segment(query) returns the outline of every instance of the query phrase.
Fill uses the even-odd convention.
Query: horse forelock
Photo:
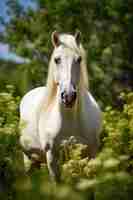
[[[86,54],[84,49],[82,45],[83,44],[77,45],[74,36],[66,34],[61,34],[59,38],[60,40],[60,45],[62,45],[66,48],[71,50],[72,51],[81,55],[82,59],[81,64],[80,78],[79,85],[79,90],[88,89],[88,76],[86,62]],[[49,65],[48,75],[47,80],[47,85],[46,85],[48,93],[47,99],[45,103],[46,107],[47,108],[53,101],[56,96],[57,90],[57,85],[54,80],[54,63],[53,59],[56,48],[55,48],[52,55],[51,54],[51,59]]]

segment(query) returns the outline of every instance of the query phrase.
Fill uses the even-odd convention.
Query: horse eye
[[[54,60],[56,64],[60,64],[61,62],[61,58],[59,57],[55,58]]]
[[[82,58],[80,55],[77,59],[77,61],[80,65]]]

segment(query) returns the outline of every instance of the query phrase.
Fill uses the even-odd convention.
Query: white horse
[[[47,83],[46,87],[39,87],[32,90],[25,95],[22,100],[20,106],[20,121],[24,122],[25,124],[21,131],[20,142],[26,155],[31,158],[32,153],[36,153],[42,158],[41,161],[46,157],[47,165],[51,176],[57,181],[59,180],[58,157],[58,148],[63,139],[67,139],[71,136],[74,136],[79,143],[88,145],[88,156],[91,158],[95,157],[98,148],[99,140],[99,135],[101,128],[102,121],[100,108],[88,90],[88,78],[87,73],[85,52],[80,42],[80,32],[78,32],[73,36],[69,34],[60,34],[55,31],[52,35],[52,42],[54,46],[54,50],[50,62]]]

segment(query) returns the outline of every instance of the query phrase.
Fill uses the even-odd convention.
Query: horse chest
[[[60,133],[61,134],[64,136],[69,136],[73,135],[77,133],[79,126],[78,128],[78,124],[76,120],[72,119],[64,119],[66,120],[62,120],[62,124],[61,128]]]
[[[56,144],[60,144],[61,142],[62,141],[69,138],[70,136],[74,136],[78,135],[79,130],[79,126],[78,125],[77,120],[76,120],[71,116],[65,116],[65,117],[61,115],[62,114],[58,112],[54,112],[54,110],[48,115],[44,117],[42,114],[41,119],[39,125],[39,131],[41,146],[45,146],[47,143],[51,143],[51,144],[55,142],[56,140]]]

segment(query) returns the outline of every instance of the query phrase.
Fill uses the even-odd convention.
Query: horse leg
[[[98,150],[98,147],[95,143],[95,148],[92,144],[92,146],[90,145],[88,146],[89,152],[89,157],[90,159],[95,158]]]
[[[36,149],[31,149],[28,151],[23,151],[24,163],[24,165],[26,172],[32,172],[34,168],[35,169],[40,169],[42,161],[43,162],[45,162],[45,159],[43,159],[44,155],[45,154],[42,154],[40,150]]]
[[[27,156],[29,155],[27,155],[23,152],[24,166],[25,171],[28,172],[31,167],[31,159]]]
[[[60,172],[58,162],[58,153],[55,148],[49,148],[46,152],[46,156],[47,164],[49,172],[51,179],[57,182],[60,182]]]
[[[95,138],[95,140],[91,143],[88,144],[88,149],[89,157],[90,159],[95,158],[98,151],[99,146],[99,142],[97,138]]]

